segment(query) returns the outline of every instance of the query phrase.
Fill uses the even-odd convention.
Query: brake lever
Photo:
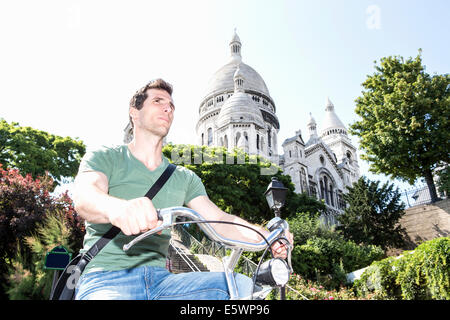
[[[139,235],[132,240],[128,243],[124,245],[123,246],[123,251],[127,251],[134,245],[138,242],[154,234],[169,228],[172,226],[172,215],[170,210],[166,214],[162,215],[161,214],[160,209],[156,209],[158,220],[162,220],[163,222],[160,226],[145,232]]]
[[[288,239],[283,236],[279,241],[282,241],[286,248],[287,254],[286,260],[290,270],[290,273],[293,273],[293,269],[291,259],[292,254],[293,246],[288,240]]]

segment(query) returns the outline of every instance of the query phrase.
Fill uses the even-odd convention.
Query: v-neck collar
[[[159,166],[153,170],[151,170],[142,162],[134,156],[126,144],[124,146],[126,149],[127,154],[131,160],[132,159],[135,163],[136,162],[146,170],[150,173],[153,174],[157,173],[163,170],[168,164],[168,160],[162,154],[161,156],[161,160],[162,160]]]

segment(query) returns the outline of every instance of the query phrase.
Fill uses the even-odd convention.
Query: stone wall
[[[405,210],[406,212],[400,221],[401,226],[406,229],[407,234],[409,238],[408,244],[404,249],[411,250],[421,243],[436,238],[450,236],[450,199],[445,199],[432,204],[421,205],[412,207]],[[393,255],[392,253],[388,255]]]

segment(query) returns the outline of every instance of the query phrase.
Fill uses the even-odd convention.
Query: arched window
[[[322,178],[319,182],[320,188],[320,199],[324,199],[325,197],[324,198],[325,191],[324,186]]]
[[[328,185],[328,179],[325,175],[323,179],[324,191],[325,201],[328,205],[329,203],[329,196],[328,192],[329,194]]]
[[[244,143],[244,151],[247,153],[249,153],[249,139],[248,135],[246,131],[244,131],[243,136],[245,138]]]
[[[307,189],[308,191],[307,186],[306,173],[305,168],[302,168],[300,174],[300,180],[301,184],[302,192],[307,193]]]
[[[330,204],[333,206],[335,206],[334,201],[333,193],[334,194],[333,186],[331,183],[329,186],[330,202]]]
[[[239,145],[238,144],[239,139],[241,135],[240,132],[238,132],[236,133],[235,142],[235,146]]]
[[[260,148],[260,138],[258,133],[256,136],[256,147],[258,151]]]
[[[224,147],[228,149],[228,139],[226,134],[224,137]]]
[[[352,155],[350,151],[347,151],[346,155],[348,160],[351,165],[352,162]]]
[[[208,144],[206,145],[211,146],[213,141],[213,137],[212,128],[208,128]]]

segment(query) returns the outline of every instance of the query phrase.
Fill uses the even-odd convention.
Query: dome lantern
[[[239,37],[236,32],[236,27],[234,30],[234,34],[231,41],[230,42],[230,48],[232,60],[242,61],[241,52],[241,47],[242,45]]]

